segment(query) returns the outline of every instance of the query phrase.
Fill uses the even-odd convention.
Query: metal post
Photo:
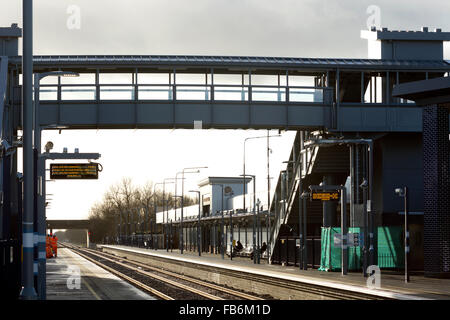
[[[253,260],[256,265],[257,260],[257,256],[256,258],[257,253],[256,250],[257,250],[256,245],[256,177],[252,175],[254,188],[253,193],[254,193],[253,208]]]
[[[156,225],[157,202],[155,190],[157,185],[163,185],[163,183],[155,183],[153,187],[153,196],[154,204],[155,222],[155,228],[157,224]],[[163,217],[162,226],[164,226],[164,210],[163,213]],[[163,207],[164,205],[164,195],[163,197]],[[163,240],[163,246],[164,244],[164,238]],[[157,245],[156,248],[154,245],[155,249],[157,249]]]
[[[369,251],[369,255],[370,265],[375,265],[375,256],[377,251],[374,242],[374,235],[375,231],[374,224],[374,218],[373,197],[373,143],[371,140],[368,144],[369,179],[368,190],[369,194],[368,195],[369,200],[368,201],[368,209],[367,207],[369,218],[369,226],[370,232],[369,236],[370,238]]]
[[[179,241],[180,245],[180,253],[183,254],[184,245],[183,244],[183,218],[184,198],[184,169],[182,172],[182,187],[181,206],[181,211],[180,230],[181,232]],[[175,218],[176,216],[176,205],[177,199],[176,194],[177,182],[177,178],[178,172],[175,179]]]
[[[22,64],[23,80],[22,98],[23,104],[22,108],[23,122],[23,167],[24,185],[23,189],[24,199],[24,210],[22,224],[23,253],[22,274],[23,286],[20,293],[20,298],[26,300],[36,299],[37,295],[33,283],[33,201],[33,143],[32,139],[33,117],[32,90],[33,62],[33,0],[23,0],[23,60]]]
[[[182,189],[181,208],[181,217],[180,224],[181,230],[183,225],[184,206],[184,178],[185,170],[196,169],[200,169],[209,168],[206,166],[202,167],[194,167],[184,168],[182,171]],[[198,173],[201,171],[199,170],[192,172],[186,172],[189,173]],[[183,243],[183,233],[181,233],[181,243]],[[182,245],[181,252],[182,254],[183,252],[183,247]],[[176,179],[175,182],[176,184]]]
[[[367,210],[367,180],[364,179],[364,180],[360,186],[363,190],[363,276],[367,278],[368,257],[368,241]]]
[[[257,263],[260,264],[261,247],[261,243],[260,239],[261,235],[260,230],[260,219],[259,215],[260,211],[259,204],[256,206],[257,212],[256,218],[257,236],[257,250],[256,255]]]
[[[166,235],[166,247],[167,253],[169,250],[169,243],[168,230],[169,227],[168,222],[168,205],[167,203],[167,207],[166,224],[166,229],[165,227]],[[164,217],[165,209],[165,189],[166,181],[169,181],[174,179],[168,178],[167,178],[163,180],[163,215]],[[172,182],[167,182],[170,183],[174,183]]]
[[[224,196],[223,191],[224,193],[223,187],[223,183],[221,186],[222,193],[221,210],[221,255],[223,260],[224,258],[224,250],[225,252],[224,244],[225,246],[224,239],[224,214],[223,210],[224,210],[223,204]]]
[[[346,205],[346,189],[344,185],[342,188],[341,186],[341,273],[342,275],[346,275],[348,271],[348,259],[347,238],[348,234],[347,230]]]
[[[246,212],[246,178],[245,161],[245,144],[248,139],[247,137],[244,141],[243,161],[243,212]]]
[[[281,137],[281,135],[275,135],[269,136],[269,130],[267,136],[263,136],[251,137],[245,138],[244,142],[243,161],[243,196],[243,209],[245,212],[246,205],[245,207],[246,200],[245,198],[247,189],[246,188],[246,176],[252,176],[250,175],[246,175],[245,156],[245,148],[247,140],[254,139],[267,138],[268,142],[270,137]],[[270,202],[270,181],[269,184],[269,188],[268,190],[269,194],[268,199],[269,197],[269,204]],[[268,161],[267,165],[268,171],[269,169],[269,155],[267,161]],[[268,155],[269,153],[269,145],[268,143],[267,149]],[[268,172],[268,180],[269,178],[269,170]]]
[[[199,205],[198,220],[197,235],[198,239],[198,243],[200,244],[201,242],[201,199],[200,192],[198,192],[199,198]],[[200,257],[201,255],[201,250],[200,245],[198,247],[198,251]]]
[[[302,195],[301,197],[303,191],[302,188],[302,175],[301,168],[300,166],[299,189],[299,204],[298,202],[299,210],[299,218],[298,222],[299,238],[299,269],[302,270],[303,268],[303,239],[304,238],[302,222],[303,214],[303,205],[302,200],[303,202]]]
[[[409,253],[410,249],[409,244],[409,235],[408,214],[408,189],[405,185],[404,190],[404,203],[405,227],[404,235],[405,249],[405,257],[404,261],[405,267],[405,281],[407,284],[410,280],[408,267]]]
[[[282,204],[282,219],[284,219],[286,212],[285,213],[286,208],[285,207],[286,195],[285,186],[286,172],[285,170],[281,172],[281,182],[280,186],[281,190],[281,198],[283,203]]]
[[[173,251],[173,231],[172,218],[170,221],[170,247],[172,253]]]
[[[184,246],[183,241],[183,228],[181,223],[179,229],[179,243],[180,253],[183,254],[183,250]],[[177,196],[175,192],[174,198],[175,208],[175,218],[176,216],[176,206],[177,198],[181,198],[181,196]],[[176,222],[176,217],[175,220]]]
[[[229,214],[230,214],[230,260],[232,260],[233,252],[233,225],[232,220],[233,210],[231,210]]]
[[[256,263],[256,249],[257,251],[256,244],[256,211],[254,206],[253,211],[253,245],[253,261],[255,265]]]
[[[119,245],[122,244],[122,213],[120,209],[119,212],[119,238],[118,243]]]
[[[33,177],[33,196],[34,194],[33,201],[33,259],[34,257],[33,266],[33,280],[34,286],[37,292],[38,298],[39,300],[40,293],[39,289],[40,285],[38,282],[39,275],[38,274],[38,263],[39,257],[38,246],[39,242],[38,233],[38,225],[39,221],[38,210],[38,204],[39,196],[37,171],[38,161],[37,150],[33,147],[33,165],[35,169]]]
[[[307,209],[306,196],[303,200],[303,254],[302,252],[303,260],[303,270],[307,270],[308,269],[308,265],[307,246]]]
[[[248,225],[246,221],[245,223],[245,246],[247,249],[248,245]]]
[[[267,254],[269,264],[270,262],[270,249],[269,232],[271,231],[270,210],[270,167],[269,169],[270,163],[270,149],[269,142],[270,138],[269,134],[270,130],[267,130],[267,201],[268,225],[268,227],[266,223],[267,237]],[[278,75],[278,81],[280,81],[280,75]],[[280,87],[280,82],[279,85]],[[280,89],[279,87],[278,90]]]

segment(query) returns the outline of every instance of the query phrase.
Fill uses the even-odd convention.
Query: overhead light
[[[52,150],[54,146],[53,142],[49,141],[48,141],[45,146],[45,152],[47,153],[51,152],[49,151]]]
[[[394,188],[396,189],[394,191],[396,195],[400,197],[404,197],[404,189],[402,188]]]

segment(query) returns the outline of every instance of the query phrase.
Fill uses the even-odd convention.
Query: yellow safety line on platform
[[[88,283],[88,282],[81,277],[82,281],[86,286],[90,292],[94,295],[97,300],[102,300],[96,293],[93,289]]]
[[[97,300],[102,300],[98,294],[95,291],[83,277],[84,276],[80,275],[81,277],[82,283],[84,283],[87,288],[94,296]],[[68,252],[72,255],[75,254],[69,250]],[[67,263],[67,260],[63,258],[62,260],[66,261]],[[81,264],[80,266],[80,272],[81,270]]]

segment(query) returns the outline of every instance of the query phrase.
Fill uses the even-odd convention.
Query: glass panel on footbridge
[[[82,86],[79,85],[75,86],[62,86],[61,89],[61,99],[64,100],[95,100],[96,98],[96,87],[94,86]]]
[[[100,89],[100,100],[133,100],[134,98],[134,87],[132,86],[101,86]]]

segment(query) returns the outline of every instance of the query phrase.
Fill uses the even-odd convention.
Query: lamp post
[[[301,204],[303,208],[302,209],[302,217],[303,219],[302,224],[302,228],[300,232],[300,246],[301,258],[301,262],[303,269],[303,270],[307,270],[308,265],[307,248],[307,206],[306,202],[310,195],[308,192],[304,191],[300,196],[301,200],[302,198]]]
[[[244,194],[243,201],[243,209],[245,212],[246,206],[245,207],[246,198],[245,200],[246,190],[246,183],[245,179],[246,173],[246,168],[245,164],[246,160],[245,155],[246,143],[248,140],[266,138],[267,140],[267,159],[268,179],[268,191],[269,195],[268,197],[270,200],[270,189],[269,158],[269,149],[270,151],[269,144],[269,138],[272,137],[281,137],[281,135],[269,135],[269,134],[265,136],[249,137],[245,138],[244,140],[243,161],[243,175],[240,176],[243,176],[243,196]]]
[[[181,236],[183,232],[182,228],[180,225],[180,230],[179,247],[182,254],[183,248],[182,250],[183,246],[182,241],[182,236]],[[178,195],[177,196],[175,192],[174,198],[174,202],[175,208],[174,207],[175,213],[175,221],[177,220],[176,217],[176,208],[177,198],[181,198],[182,197]],[[176,188],[176,182],[175,184],[175,190]]]
[[[165,188],[166,184],[170,184],[174,183],[175,180],[172,178],[165,178],[163,181],[163,217],[165,213],[165,202],[166,204],[165,195]],[[169,247],[169,238],[166,237],[166,247],[168,253]],[[166,224],[168,223],[168,210],[167,211],[166,220]],[[166,225],[166,229],[167,229],[168,225]],[[168,205],[167,204],[167,209],[168,209]]]
[[[45,222],[46,218],[45,209],[45,159],[41,157],[41,133],[42,129],[40,125],[39,113],[40,109],[39,105],[40,95],[40,81],[44,78],[49,76],[66,77],[76,77],[80,75],[76,72],[56,71],[41,73],[34,73],[34,147],[35,151],[34,172],[37,179],[36,183],[38,183],[38,194],[34,195],[33,199],[37,203],[35,216],[38,217],[34,223],[38,238],[37,249],[37,263],[38,277],[37,282],[39,299],[44,300],[46,299],[46,286],[45,282],[46,264],[45,241],[46,243],[46,229]],[[53,126],[47,126],[48,129]]]
[[[200,169],[208,168],[207,166],[204,166],[200,167],[192,167],[184,168],[182,171],[182,188],[181,211],[181,215],[180,226],[182,230],[183,222],[184,204],[184,174],[187,173],[198,173],[200,172],[199,168]],[[193,170],[195,169],[199,169],[197,170],[193,172],[186,172],[186,170]],[[183,231],[181,234],[181,242],[183,242]],[[183,253],[183,249],[182,248],[181,253]]]
[[[155,183],[153,187],[153,196],[154,204],[155,220],[155,224],[156,226],[156,222],[157,204],[157,200],[155,190],[157,185],[161,185],[165,184],[162,182],[158,182],[160,183]],[[155,245],[152,238],[153,247],[157,249],[158,244],[156,243]],[[163,210],[162,216],[163,220],[163,226],[164,224],[164,208]],[[164,201],[164,199],[162,200]],[[164,204],[164,202],[162,203]]]
[[[198,216],[197,235],[197,241],[198,253],[200,257],[201,255],[201,244],[200,246],[201,240],[201,200],[200,191],[195,191],[191,190],[188,192],[197,193],[198,193],[199,205]]]
[[[240,175],[244,177],[244,180],[248,175],[248,177],[252,177],[253,181],[253,199],[254,197],[253,204],[253,260],[255,265],[256,263],[256,229],[255,231],[256,227],[256,176],[254,175],[247,174],[245,175]]]
[[[224,258],[224,188],[223,184],[213,184],[211,185],[216,185],[221,187],[221,210],[221,254],[223,260]]]
[[[404,243],[405,251],[404,255],[405,255],[404,259],[405,275],[405,283],[408,283],[410,280],[408,269],[409,251],[410,251],[409,244],[409,235],[408,214],[408,189],[406,186],[402,188],[396,188],[395,190],[395,194],[400,197],[404,198],[404,216],[405,214],[404,221]]]
[[[260,264],[261,247],[262,243],[262,233],[260,229],[260,215],[259,217],[260,211],[260,200],[258,199],[256,204],[257,220],[256,224],[257,234],[257,250],[256,255],[257,263]]]
[[[284,192],[284,196],[282,192],[283,204],[283,215],[287,214],[286,213],[286,202],[287,194],[289,186],[289,177],[288,166],[291,164],[295,165],[298,162],[294,161],[290,160],[291,161],[283,161],[283,164],[286,164],[286,170],[282,170],[282,189]],[[299,218],[298,223],[299,233],[298,231],[299,237],[299,242],[301,243],[301,239],[302,232],[301,234],[302,223],[301,219],[302,219],[300,212],[302,208],[300,203],[301,201],[301,197],[299,197]],[[301,171],[299,174],[299,195],[301,192]],[[299,245],[299,258],[301,255],[301,245]],[[296,168],[292,168],[292,174],[294,174]],[[299,265],[301,271],[302,264],[300,261]],[[295,179],[294,175],[291,179]]]

